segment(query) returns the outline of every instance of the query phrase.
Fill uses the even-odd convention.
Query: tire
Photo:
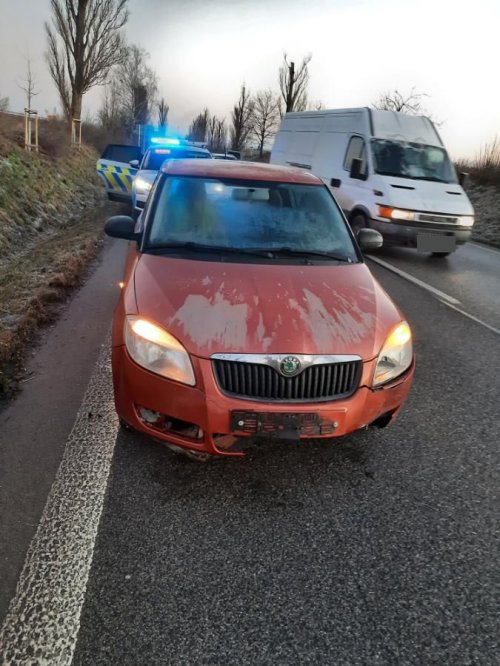
[[[359,231],[364,228],[367,228],[368,225],[366,216],[362,212],[357,212],[350,218],[349,223],[351,227],[352,233],[356,236]]]
[[[445,258],[451,254],[451,252],[433,252],[432,255],[433,256],[437,258]]]

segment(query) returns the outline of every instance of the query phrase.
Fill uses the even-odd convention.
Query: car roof
[[[259,163],[224,160],[215,160],[179,159],[165,162],[161,169],[164,174],[212,178],[221,178],[283,182],[313,185],[323,185],[322,181],[310,172],[299,168],[289,167]]]

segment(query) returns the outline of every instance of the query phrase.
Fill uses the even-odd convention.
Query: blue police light
[[[181,142],[180,139],[171,137],[155,137],[151,138],[151,144],[173,145],[180,145]]]

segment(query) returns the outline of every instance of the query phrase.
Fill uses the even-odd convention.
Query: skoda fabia
[[[257,437],[331,440],[370,425],[387,426],[398,413],[410,389],[414,368],[411,330],[401,313],[372,275],[360,251],[379,248],[382,239],[376,230],[362,229],[355,240],[338,205],[323,182],[305,170],[249,163],[212,160],[178,160],[165,163],[155,182],[143,214],[137,222],[121,215],[107,220],[106,231],[110,236],[131,240],[123,287],[114,317],[112,360],[116,408],[122,425],[147,434],[200,458],[212,455],[242,455],[242,443],[251,443]]]

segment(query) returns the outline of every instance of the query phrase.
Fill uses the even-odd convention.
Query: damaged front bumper
[[[242,456],[242,452],[235,449],[238,440],[259,437],[289,439],[325,439],[342,436],[370,425],[383,427],[393,420],[407,397],[414,373],[414,366],[394,382],[376,389],[369,388],[374,369],[374,361],[364,363],[360,386],[354,394],[346,399],[317,403],[261,402],[230,397],[220,391],[214,377],[210,360],[193,358],[194,371],[199,381],[196,387],[182,385],[154,374],[138,366],[129,356],[124,346],[113,348],[113,374],[116,410],[121,419],[135,429],[166,443],[201,454],[225,456]]]

